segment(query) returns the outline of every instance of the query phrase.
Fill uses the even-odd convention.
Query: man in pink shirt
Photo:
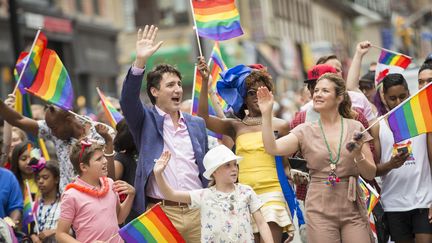
[[[139,153],[139,158],[137,164],[135,181],[136,195],[133,209],[140,214],[156,203],[161,203],[162,208],[186,242],[200,242],[200,215],[198,209],[189,209],[186,204],[166,200],[156,183],[153,172],[154,161],[159,158],[163,151],[168,151],[172,154],[171,162],[163,173],[170,186],[176,190],[186,191],[200,189],[207,186],[208,181],[201,175],[204,171],[203,158],[208,149],[208,142],[204,119],[180,112],[180,107],[183,92],[180,72],[172,66],[165,64],[157,65],[147,76],[147,93],[153,106],[149,107],[142,104],[140,100],[140,91],[147,61],[162,44],[154,42],[158,28],[146,26],[143,30],[139,29],[136,45],[136,60],[128,73],[124,82],[120,102],[121,107]]]

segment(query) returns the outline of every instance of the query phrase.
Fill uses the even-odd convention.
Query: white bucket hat
[[[206,170],[203,174],[204,177],[209,180],[211,179],[211,176],[217,168],[226,163],[233,160],[237,160],[237,162],[243,158],[238,156],[237,156],[228,148],[224,145],[218,145],[207,152],[204,158],[203,163]]]

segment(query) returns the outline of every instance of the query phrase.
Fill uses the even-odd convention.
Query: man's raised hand
[[[158,28],[152,25],[149,27],[150,26],[146,25],[143,30],[140,28],[137,33],[136,52],[136,58],[134,66],[138,68],[144,68],[147,62],[148,58],[150,58],[160,47],[163,43],[163,41],[161,41],[156,44],[154,41],[157,35],[158,29]]]

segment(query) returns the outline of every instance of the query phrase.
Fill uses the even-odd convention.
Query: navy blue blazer
[[[153,172],[154,160],[159,158],[163,150],[164,143],[163,138],[163,126],[164,118],[157,111],[154,106],[148,107],[142,104],[140,98],[140,90],[144,74],[140,75],[134,75],[130,69],[123,84],[120,101],[120,105],[127,123],[132,134],[137,148],[139,151],[139,158],[137,163],[135,181],[134,185],[136,192],[133,209],[140,214],[145,212],[147,203],[145,190],[149,176]],[[208,182],[202,175],[204,171],[203,160],[204,156],[208,150],[208,141],[205,122],[202,118],[183,113],[188,131],[190,136],[195,157],[199,170],[199,176],[203,187],[207,187]]]

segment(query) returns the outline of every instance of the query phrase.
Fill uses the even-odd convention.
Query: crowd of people
[[[137,32],[136,57],[123,82],[119,106],[124,118],[115,128],[53,106],[37,107],[40,114],[32,119],[14,111],[16,97],[12,94],[0,102],[0,117],[4,120],[0,175],[0,217],[18,232],[27,231],[17,237],[34,242],[124,242],[118,233],[120,228],[158,203],[186,242],[290,242],[297,236],[303,242],[388,242],[389,238],[396,243],[432,243],[432,133],[426,133],[395,144],[387,119],[376,120],[411,96],[406,79],[400,74],[388,74],[376,88],[374,65],[360,78],[362,60],[371,48],[371,43],[364,41],[357,44],[352,63],[344,81],[342,64],[335,55],[324,56],[309,70],[298,100],[302,105],[295,114],[281,115],[276,112],[273,79],[261,64],[238,65],[222,72],[215,89],[211,85],[209,68],[203,56],[197,59],[197,67],[203,79],[197,117],[189,114],[191,103],[183,102],[182,74],[172,65],[159,64],[152,71],[146,68],[148,60],[164,43],[156,41],[158,27],[146,26]],[[376,221],[376,239],[371,228],[363,192],[358,184],[360,176],[374,186],[381,196],[378,206],[385,214]],[[418,75],[418,88],[432,82],[432,56],[421,65]],[[30,137],[42,138],[49,146],[52,159],[47,160]],[[295,204],[289,204],[282,181],[286,179],[295,190]],[[288,157],[294,157],[306,164],[304,172],[293,169]],[[281,178],[276,165],[275,156],[283,156],[286,175]],[[150,105],[143,104],[140,99],[142,83],[145,79]],[[27,221],[26,200],[30,196],[34,204],[31,223]],[[305,214],[305,225],[295,224],[293,211]],[[217,94],[225,100],[231,110],[223,111],[218,103]],[[208,130],[221,135],[221,140],[208,136]],[[209,101],[216,112],[215,116],[209,114]]]

